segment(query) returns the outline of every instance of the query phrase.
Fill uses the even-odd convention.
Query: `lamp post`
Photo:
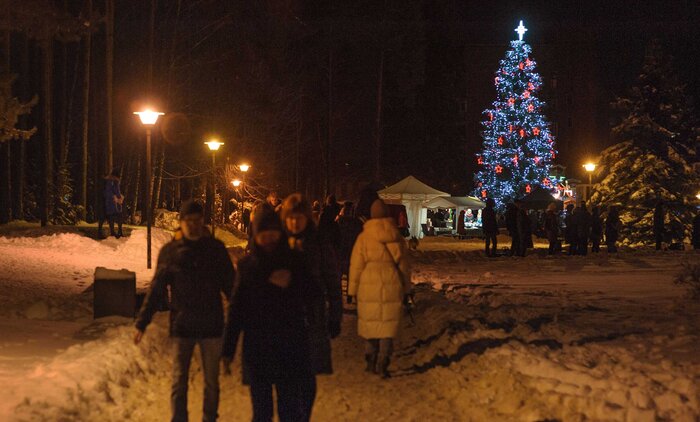
[[[212,197],[211,212],[211,216],[212,238],[215,234],[215,215],[216,207],[215,209],[216,197],[216,176],[215,178],[216,163],[215,161],[216,153],[224,143],[220,142],[217,139],[213,139],[204,143],[207,145],[207,146],[212,153]]]
[[[156,123],[159,117],[165,114],[148,109],[138,112],[134,112],[135,115],[138,115],[142,123],[146,128],[146,169],[147,203],[145,209],[146,213],[147,231],[147,268],[151,269],[152,256],[151,251],[151,214],[152,198],[151,175],[151,129]]]

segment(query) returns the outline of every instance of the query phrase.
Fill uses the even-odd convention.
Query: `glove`
[[[329,325],[328,330],[330,338],[333,339],[337,338],[340,335],[341,331],[341,325],[340,321],[329,321]]]

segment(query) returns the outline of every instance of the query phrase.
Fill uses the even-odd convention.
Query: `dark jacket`
[[[599,239],[602,235],[603,231],[603,227],[602,220],[599,213],[591,213],[591,224],[590,233],[591,239]]]
[[[565,241],[570,244],[577,242],[577,231],[575,215],[576,210],[575,209],[571,212],[567,211],[564,219],[565,225]]]
[[[114,215],[122,212],[122,205],[116,201],[121,198],[120,185],[120,178],[110,175],[105,178],[105,183],[103,193],[105,211],[105,215]]]
[[[620,223],[619,214],[614,212],[610,212],[606,218],[605,227],[605,232],[606,242],[611,244],[617,242],[619,237],[619,233]]]
[[[340,332],[343,312],[342,297],[342,284],[335,251],[328,242],[321,239],[318,233],[308,227],[305,232],[297,236],[289,235],[289,246],[301,254],[310,273],[320,292],[315,298],[309,311],[313,314],[311,318],[313,324],[309,325],[312,363],[317,374],[329,374],[333,372],[332,366],[330,337],[336,337]]]
[[[511,237],[519,237],[518,224],[518,208],[512,204],[508,204],[505,216],[507,230],[508,230]]]
[[[466,230],[465,223],[466,215],[465,211],[460,211],[457,221],[457,233],[460,235],[466,235]]]
[[[580,207],[575,210],[573,217],[574,223],[576,230],[576,236],[579,241],[585,241],[587,242],[590,236],[591,222],[591,214],[587,211]]]
[[[655,235],[660,235],[664,233],[665,219],[665,213],[662,205],[657,205],[654,211],[653,220],[653,230]]]
[[[482,210],[482,227],[484,234],[489,234],[493,235],[498,233],[498,225],[494,208],[488,206]]]
[[[156,272],[136,323],[138,329],[144,331],[157,310],[170,299],[169,305],[170,313],[170,335],[174,337],[197,338],[220,337],[223,333],[224,319],[221,295],[230,296],[235,274],[231,260],[223,243],[210,236],[206,236],[194,242],[183,238],[169,242],[160,251]]]
[[[311,310],[319,293],[303,257],[299,253],[290,250],[285,245],[281,245],[272,256],[253,248],[251,254],[241,259],[238,265],[238,272],[229,310],[222,355],[232,358],[235,353],[240,333],[244,332],[242,352],[243,383],[248,384],[255,382],[276,383],[280,381],[307,378],[314,375],[310,352],[308,324],[313,324]],[[277,270],[287,270],[292,274],[290,283],[286,288],[272,284],[269,280],[272,273]]]
[[[545,215],[544,228],[548,240],[553,241],[558,239],[560,227],[558,212],[554,211],[548,210]]]
[[[534,246],[532,239],[532,226],[531,221],[527,213],[524,209],[517,209],[517,229],[520,237],[521,245],[525,248],[530,248]]]
[[[359,234],[362,232],[363,224],[358,218],[350,216],[340,216],[338,220],[338,224],[341,236],[341,241],[338,255],[341,272],[348,275],[350,258],[355,242]]]

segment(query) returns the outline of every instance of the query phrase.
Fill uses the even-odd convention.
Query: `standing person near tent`
[[[600,245],[603,232],[603,228],[602,221],[600,214],[600,206],[594,206],[592,210],[591,219],[591,223],[590,238],[592,246],[591,247],[591,253],[600,253]]]
[[[457,231],[459,239],[462,239],[466,237],[466,228],[465,224],[466,216],[466,212],[465,210],[461,210],[458,217],[457,222]]]
[[[550,203],[547,208],[544,225],[544,229],[549,243],[548,254],[551,255],[555,254],[559,248],[559,236],[560,224],[556,203]]]
[[[521,245],[520,236],[518,229],[518,209],[514,203],[509,203],[506,207],[506,211],[505,215],[506,225],[508,231],[511,238],[511,245],[509,253],[510,256],[515,256],[520,255],[520,249]]]
[[[289,249],[280,219],[270,206],[261,206],[254,209],[251,226],[252,238],[250,253],[239,261],[237,278],[229,307],[222,354],[224,366],[230,368],[241,332],[243,333],[242,358],[242,382],[249,386],[253,410],[253,421],[273,421],[274,412],[273,387],[276,391],[277,410],[280,421],[309,422],[316,390],[316,378],[311,358],[309,340],[309,325],[315,324],[314,315],[308,311],[314,308],[319,293],[318,286],[306,265],[306,260],[298,253]]]
[[[378,199],[371,205],[371,219],[365,223],[352,252],[348,296],[357,296],[358,310],[358,334],[367,340],[365,354],[367,366],[366,371],[379,373],[383,379],[389,377],[388,369],[393,348],[393,340],[397,336],[402,316],[402,306],[405,295],[409,294],[411,289],[410,272],[405,241],[401,236],[383,201]]]
[[[486,206],[482,212],[482,228],[485,238],[485,253],[487,257],[497,257],[497,245],[498,225],[495,210],[495,202],[493,198],[489,198],[486,202]],[[492,248],[490,252],[490,245],[492,245]]]
[[[289,196],[283,201],[280,216],[288,237],[288,242],[291,249],[299,253],[305,260],[313,280],[318,286],[321,293],[314,301],[309,311],[311,314],[309,328],[312,363],[316,374],[332,374],[331,349],[330,339],[334,339],[340,334],[343,311],[342,302],[342,289],[335,248],[331,245],[332,239],[324,238],[320,230],[313,225],[310,204],[298,193]]]
[[[568,255],[576,255],[577,253],[578,242],[577,235],[577,229],[575,224],[574,213],[575,207],[572,203],[566,206],[565,221],[565,241],[569,244],[569,248]]]
[[[619,211],[617,206],[610,206],[608,212],[605,224],[605,231],[606,243],[609,253],[613,253],[617,252],[617,243],[619,236],[620,223]]]
[[[164,246],[159,253],[156,271],[136,322],[135,344],[139,344],[156,311],[167,303],[170,310],[170,335],[173,345],[173,364],[171,396],[172,422],[188,421],[187,399],[190,376],[189,369],[195,346],[199,346],[204,383],[203,421],[208,422],[217,421],[219,398],[219,364],[221,356],[224,316],[222,296],[230,297],[234,275],[234,269],[226,248],[221,242],[210,235],[204,224],[204,208],[196,201],[186,201],[182,206],[179,217],[180,229],[173,240]]]
[[[120,192],[120,183],[119,170],[113,169],[104,179],[103,199],[104,211],[98,218],[98,237],[103,239],[102,229],[105,219],[108,221],[111,236],[118,238],[123,237],[122,227],[123,221],[122,216],[124,196]],[[118,226],[118,231],[115,233],[115,222]]]

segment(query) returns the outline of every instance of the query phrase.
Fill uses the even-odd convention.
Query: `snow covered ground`
[[[541,420],[700,421],[700,304],[690,302],[672,280],[682,260],[700,261],[696,252],[668,252],[630,251],[615,256],[549,257],[536,253],[526,258],[483,258],[479,241],[423,240],[418,252],[414,252],[416,290],[415,325],[407,317],[391,368],[394,377],[384,382],[363,372],[363,342],[356,337],[354,309],[348,307],[341,337],[333,342],[335,375],[319,377],[319,392],[314,413],[314,421],[536,421]],[[145,268],[142,231],[135,230],[129,238],[97,242],[78,233],[64,233],[41,237],[41,232],[0,238],[0,385],[7,386],[0,402],[0,420],[43,421],[161,421],[169,414],[169,363],[166,315],[158,315],[140,347],[131,344],[131,322],[120,317],[91,321],[91,293],[83,293],[90,284],[95,265],[136,270],[139,286],[147,282],[151,274]],[[221,420],[250,420],[248,391],[240,385],[240,358],[232,376],[222,376]],[[195,362],[191,384],[190,408],[192,420],[201,419],[202,378]],[[156,234],[156,251],[170,236],[163,231]]]

